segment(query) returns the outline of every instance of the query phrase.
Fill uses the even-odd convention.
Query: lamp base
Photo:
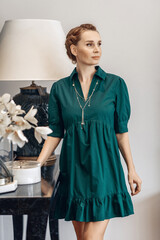
[[[0,186],[0,193],[4,193],[14,191],[17,189],[17,180],[14,180],[13,182],[6,184],[2,186]]]

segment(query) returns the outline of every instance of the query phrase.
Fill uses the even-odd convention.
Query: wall
[[[103,52],[100,64],[105,71],[119,75],[124,78],[128,86],[132,110],[131,117],[129,124],[129,132],[131,148],[134,162],[137,172],[143,182],[141,193],[136,196],[132,197],[135,209],[135,214],[126,218],[115,218],[110,221],[104,239],[143,240],[158,240],[160,235],[158,224],[160,220],[159,209],[160,192],[159,183],[159,150],[158,146],[159,142],[159,122],[160,118],[159,109],[160,100],[159,99],[160,53],[159,49],[160,35],[160,2],[156,0],[136,0],[132,1],[124,0],[101,0],[97,1],[93,0],[84,0],[78,1],[70,0],[66,1],[42,0],[11,0],[0,0],[0,30],[4,23],[4,21],[10,19],[33,18],[55,19],[61,21],[63,28],[66,34],[71,28],[83,23],[91,23],[96,25],[101,35]],[[76,239],[72,223],[60,219],[60,240]],[[29,82],[23,83],[17,82],[13,83],[0,83],[0,95],[5,92],[10,92],[13,96],[19,92],[19,87],[29,85]],[[0,239],[12,239],[11,234],[6,231],[8,223],[12,230],[12,227],[9,216],[0,217],[0,229]],[[127,181],[127,170],[123,160],[122,161],[128,189],[130,193],[129,185]],[[47,86],[49,91],[52,82],[38,82],[43,86]],[[56,154],[60,152],[62,141],[56,150]],[[47,231],[47,240],[50,239]]]

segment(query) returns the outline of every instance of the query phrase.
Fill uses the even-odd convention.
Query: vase
[[[30,85],[32,86],[22,88],[20,89],[20,93],[14,96],[13,98],[14,102],[18,105],[21,105],[21,108],[27,112],[28,112],[33,105],[36,110],[37,108],[36,118],[38,121],[38,126],[48,126],[48,109],[49,95],[46,91],[46,87],[42,89],[44,93],[43,97],[39,92],[39,87],[36,85]],[[16,157],[20,158],[23,157],[38,157],[42,149],[44,142],[44,138],[41,143],[37,143],[39,142],[35,139],[34,133],[34,129],[32,128],[30,129],[25,129],[23,132],[26,137],[28,140],[23,147],[21,147],[17,146],[17,150],[15,151]]]
[[[13,157],[14,159],[13,150],[13,145],[11,141],[7,139],[0,139],[0,185],[3,185],[13,181]]]

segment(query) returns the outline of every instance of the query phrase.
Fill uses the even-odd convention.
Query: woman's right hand
[[[131,191],[131,195],[133,196],[137,194],[141,191],[141,187],[142,181],[138,175],[135,170],[132,170],[128,172],[128,180],[130,187]],[[136,184],[136,186],[134,189],[134,184]]]
[[[45,165],[45,164],[47,160],[55,150],[61,140],[61,138],[48,136],[44,143],[43,147],[38,158],[37,159],[38,162],[40,162],[41,166]]]

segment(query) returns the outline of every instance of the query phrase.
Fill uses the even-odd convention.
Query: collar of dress
[[[102,80],[105,80],[106,74],[104,70],[103,72],[103,69],[99,66],[95,66],[95,68],[97,71],[96,70],[95,75],[99,76]],[[78,75],[78,73],[76,69],[76,67],[75,67],[70,76],[71,81],[75,75]]]

